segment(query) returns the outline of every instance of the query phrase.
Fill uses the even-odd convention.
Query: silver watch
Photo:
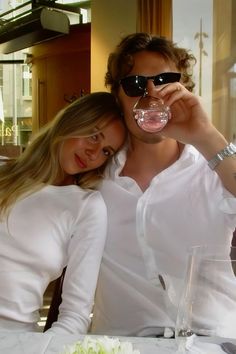
[[[236,146],[232,143],[231,143],[225,147],[225,148],[220,151],[208,162],[208,165],[213,171],[219,163],[226,158],[236,154]]]

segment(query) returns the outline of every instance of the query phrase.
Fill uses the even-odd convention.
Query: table
[[[18,334],[14,333],[0,333],[0,353],[3,354],[61,354],[66,346],[74,343],[82,338],[81,336],[71,335],[63,335],[63,336],[47,334],[48,333],[22,333]],[[139,349],[141,354],[149,354],[153,353],[158,354],[170,354],[175,353],[175,341],[168,339],[142,338],[126,337],[118,337],[122,340],[132,342],[135,349]]]
[[[82,336],[70,335],[53,335],[45,333],[32,333],[28,332],[24,333],[8,333],[0,332],[0,354],[61,354],[64,350],[65,346],[75,343],[77,341],[82,339]],[[134,348],[139,350],[141,354],[171,354],[176,353],[176,343],[174,339],[133,337],[119,337],[120,340],[132,342]],[[207,347],[201,347],[203,346],[193,348],[190,353],[203,354],[225,354],[217,343],[221,343],[222,339],[211,340],[203,339],[201,344]],[[230,340],[233,342],[236,344],[236,340]]]

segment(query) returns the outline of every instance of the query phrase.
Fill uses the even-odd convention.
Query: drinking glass
[[[177,343],[179,353],[184,353],[191,352],[191,346],[205,336],[208,337],[236,338],[236,247],[218,246],[200,246],[193,247],[190,251],[186,276],[184,284],[182,297],[180,301],[177,317],[175,332],[175,336]]]
[[[144,95],[135,104],[133,109],[134,117],[139,127],[143,130],[147,132],[152,133],[158,132],[164,128],[171,116],[171,112],[169,106],[165,105],[162,99],[154,97],[148,95]]]

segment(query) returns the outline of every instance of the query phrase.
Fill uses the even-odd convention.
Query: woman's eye
[[[98,138],[98,134],[95,134],[89,137],[90,139],[93,143],[98,141],[99,137]]]
[[[103,154],[107,157],[113,156],[112,155],[111,151],[107,149],[103,149]]]

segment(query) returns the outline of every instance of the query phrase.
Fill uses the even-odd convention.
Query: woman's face
[[[114,155],[124,142],[125,136],[125,128],[122,122],[118,119],[114,119],[100,131],[99,127],[97,127],[98,133],[95,129],[94,135],[87,137],[69,138],[63,142],[60,154],[59,160],[61,167],[66,175],[73,175],[95,169],[104,164],[110,156]]]

